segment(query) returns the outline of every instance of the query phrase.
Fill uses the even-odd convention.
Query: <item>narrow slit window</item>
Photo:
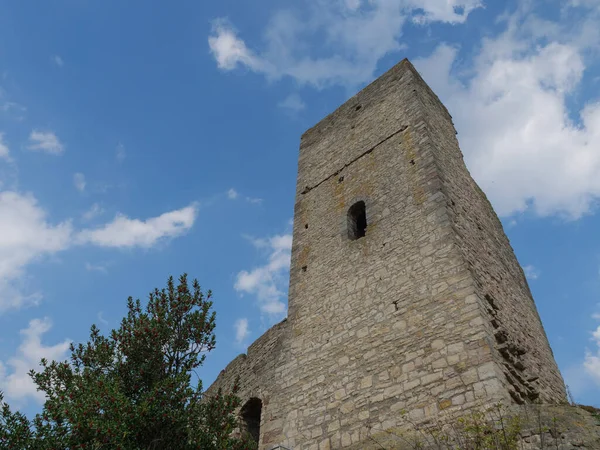
[[[355,240],[365,236],[367,227],[367,222],[366,209],[364,201],[360,201],[351,206],[348,211],[348,215],[347,219],[348,223],[348,236],[350,240]]]
[[[258,444],[260,437],[260,427],[262,408],[262,403],[260,399],[256,398],[252,398],[241,408],[241,415],[243,430],[248,437]]]

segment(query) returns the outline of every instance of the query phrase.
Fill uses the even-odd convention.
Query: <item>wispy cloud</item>
[[[459,133],[460,142],[469,168],[501,216],[508,216],[530,209],[542,216],[557,214],[572,220],[592,211],[600,195],[600,141],[600,103],[596,96],[578,111],[570,111],[569,106],[574,94],[580,91],[590,49],[600,49],[600,32],[597,26],[600,14],[597,1],[579,0],[565,5],[560,22],[539,18],[531,9],[532,2],[521,2],[516,12],[503,15],[496,23],[505,29],[495,36],[486,36],[474,53],[474,59],[459,56],[460,47],[442,42],[429,57],[414,60],[415,64],[451,111]],[[228,20],[216,20],[208,40],[209,46],[219,68],[225,71],[243,67],[272,79],[288,77],[320,89],[331,85],[354,86],[372,80],[379,61],[402,48],[402,31],[407,22],[461,24],[473,10],[482,6],[481,1],[409,0],[350,0],[339,2],[316,0],[312,7],[301,0],[294,11],[283,9],[273,14],[263,33],[263,47],[248,45]],[[312,45],[317,37],[322,45]],[[300,106],[292,98],[290,105]],[[579,117],[578,124],[570,117]]]
[[[248,271],[243,270],[238,273],[234,286],[236,291],[256,296],[261,312],[277,317],[285,315],[286,307],[284,300],[286,295],[285,290],[288,278],[291,254],[292,234],[278,235],[263,239],[250,239],[253,245],[265,254],[267,262]]]
[[[110,325],[109,324],[109,322],[104,318],[103,313],[102,311],[99,311],[97,315],[97,318],[99,322],[106,326]]]
[[[64,146],[53,132],[49,131],[45,132],[34,130],[30,133],[29,139],[30,143],[27,148],[33,150],[55,155],[61,155],[64,151]]]
[[[86,186],[86,182],[85,177],[83,173],[75,173],[73,179],[74,185],[76,189],[80,192],[84,191]]]
[[[333,2],[326,0],[306,0],[297,2],[295,10],[281,9],[272,16],[263,34],[264,47],[258,51],[249,48],[232,24],[225,18],[215,20],[208,44],[219,68],[226,71],[244,67],[272,79],[290,77],[303,84],[310,84],[320,88],[332,84],[355,85],[371,79],[381,58],[404,47],[401,41],[403,26],[408,22],[428,23],[437,22],[454,24],[464,22],[472,10],[481,6],[480,0],[460,0],[456,1],[438,0],[374,0],[370,1],[352,0]],[[318,46],[310,45],[316,39],[320,40]],[[298,8],[303,11],[304,15],[297,13]]]
[[[9,99],[7,94],[5,90],[0,87],[0,112],[7,117],[20,121],[24,119],[27,108],[24,106],[14,101]]]
[[[107,265],[101,264],[94,264],[87,262],[86,261],[85,266],[85,267],[87,271],[93,271],[97,272],[106,273],[108,272]]]
[[[250,197],[246,197],[245,200],[249,203],[254,204],[256,204],[261,205],[264,200],[261,198]]]
[[[126,157],[126,153],[125,146],[121,143],[119,143],[116,148],[116,158],[118,162],[123,162]]]
[[[592,332],[593,349],[586,349],[584,364],[585,371],[593,378],[598,385],[600,385],[600,326],[598,326],[595,331]]]
[[[529,280],[536,280],[539,276],[540,275],[539,270],[532,265],[528,265],[523,267],[524,272],[526,276]]]
[[[9,148],[4,139],[4,133],[0,133],[0,159],[10,160],[9,152]]]
[[[278,104],[279,107],[291,113],[297,113],[305,109],[306,105],[298,94],[291,94]]]
[[[41,404],[45,399],[45,394],[38,390],[28,373],[32,369],[39,369],[41,359],[45,358],[49,361],[66,361],[71,340],[66,340],[57,344],[49,346],[42,343],[42,336],[50,330],[52,325],[49,318],[31,320],[27,328],[21,330],[22,341],[15,354],[5,362],[0,361],[0,391],[4,392],[7,399],[15,406],[23,406],[29,399]]]
[[[97,203],[94,203],[89,209],[82,214],[82,219],[85,221],[89,221],[100,215],[104,213],[104,209]]]
[[[241,195],[236,189],[232,188],[230,188],[227,192],[227,198],[231,200],[235,200],[241,197]],[[247,202],[253,204],[262,204],[263,200],[262,198],[259,198],[247,196],[243,196],[243,199]]]
[[[52,58],[53,62],[59,67],[63,67],[64,66],[64,62],[62,58],[58,55],[54,55]]]
[[[237,37],[236,33],[232,26],[227,20],[222,18],[217,20],[213,24],[213,33],[208,40],[210,49],[217,62],[219,68],[226,70],[231,70],[235,68],[239,65],[244,65],[258,71],[262,71],[263,61],[247,48],[245,43]]]
[[[230,188],[227,192],[227,197],[232,200],[233,200],[237,199],[239,195],[237,191],[234,188]]]
[[[234,325],[235,331],[235,342],[239,345],[243,343],[250,333],[248,325],[248,318],[243,318],[237,320]]]
[[[151,247],[161,240],[182,235],[192,227],[196,219],[198,210],[197,205],[193,203],[187,207],[162,214],[162,215],[144,220],[131,219],[124,215],[118,214],[113,221],[94,229],[87,229],[79,232],[76,239],[78,243],[88,243],[104,247]]]
[[[0,111],[13,118],[18,121],[20,121],[24,119],[27,108],[20,104],[12,101],[7,101],[2,99],[2,94],[0,91]]]

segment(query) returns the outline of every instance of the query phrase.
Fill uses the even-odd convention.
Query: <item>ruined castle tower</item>
[[[211,390],[230,387],[237,375],[241,376],[241,427],[259,441],[262,450],[279,444],[295,450],[341,448],[364,441],[372,430],[387,430],[402,424],[401,410],[407,411],[413,421],[442,417],[500,400],[506,403],[557,402],[565,400],[565,389],[521,267],[488,200],[471,177],[463,160],[450,114],[407,59],[402,61],[304,134],[301,139],[295,208],[288,318],[265,333],[219,375]]]

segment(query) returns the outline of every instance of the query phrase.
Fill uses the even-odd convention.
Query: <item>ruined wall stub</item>
[[[549,404],[566,400],[564,386],[524,276],[494,211],[465,168],[450,115],[407,59],[402,61],[304,134],[301,138],[294,220],[288,318],[268,331],[223,371],[211,389],[230,386],[236,375],[242,376],[242,399],[261,398],[262,404],[260,435],[261,450],[280,444],[295,450],[341,448],[364,441],[371,432],[393,428],[402,422],[401,411],[406,411],[414,421],[447,415],[494,402],[527,403],[538,399]],[[348,210],[360,200],[366,205],[367,235],[354,240],[348,238]]]

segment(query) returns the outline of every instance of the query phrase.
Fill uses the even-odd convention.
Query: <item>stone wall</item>
[[[495,215],[464,167],[449,114],[406,59],[301,136],[290,275],[288,319],[270,330],[248,349],[248,355],[236,358],[217,379],[211,390],[230,385],[237,374],[241,376],[241,397],[262,399],[261,450],[280,444],[295,450],[340,448],[364,442],[372,430],[385,430],[401,425],[400,410],[406,410],[411,420],[421,422],[497,401],[513,402],[516,389],[506,375],[494,320],[511,336],[507,340],[522,358],[511,364],[529,364],[525,377],[530,377],[534,368],[550,372],[535,386],[541,398],[556,400],[563,394],[557,384],[560,378],[521,271]],[[348,209],[358,201],[366,203],[367,235],[354,241],[348,238]],[[535,320],[530,340],[516,333],[524,320]],[[484,231],[467,238],[475,219],[481,220]],[[489,284],[490,275],[503,277],[504,283]],[[480,259],[480,245],[489,255]],[[520,316],[513,324],[511,313]],[[490,306],[497,315],[487,315]]]
[[[486,414],[486,418],[492,423],[491,428],[495,429],[499,445],[490,447],[500,450],[503,443],[511,442],[510,433],[516,423],[511,420],[518,417],[518,431],[514,440],[519,450],[593,450],[600,449],[600,415],[591,413],[577,406],[559,405],[530,405],[514,406],[502,412],[502,425],[497,414]],[[380,432],[372,431],[368,438],[359,444],[351,446],[347,450],[433,450],[465,448],[465,441],[474,437],[476,433],[463,431],[457,420],[449,422],[433,422],[417,425],[406,423],[397,428]],[[448,439],[448,445],[444,440]]]
[[[555,361],[524,274],[500,222],[487,198],[470,175],[464,163],[449,114],[423,81],[423,88],[417,91],[427,113],[427,130],[433,146],[442,181],[442,191],[446,198],[448,211],[454,231],[453,236],[473,275],[478,299],[486,327],[491,335],[495,358],[506,380],[505,384],[513,400],[520,404],[536,400],[541,397],[542,402],[554,403],[566,401],[565,385]]]

